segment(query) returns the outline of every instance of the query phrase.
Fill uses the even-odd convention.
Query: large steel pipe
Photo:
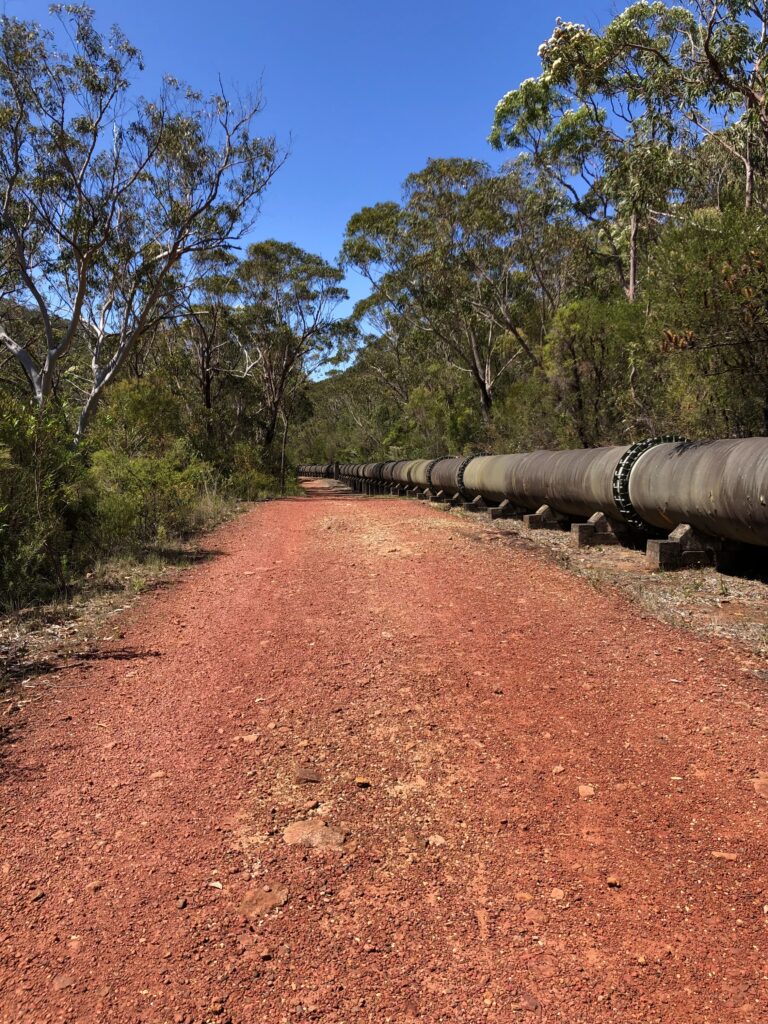
[[[470,498],[479,496],[492,503],[507,499],[512,505],[534,511],[544,504],[565,517],[588,518],[598,511],[617,522],[625,522],[640,532],[670,531],[682,523],[712,537],[768,547],[768,438],[684,442],[655,437],[632,445],[556,452],[547,451],[495,456],[451,457],[429,460],[404,460],[362,465],[339,465],[337,473],[359,490],[365,480],[419,488]],[[333,475],[334,464],[300,467],[312,475]]]
[[[617,507],[612,488],[614,475],[620,459],[627,450],[626,446],[613,447],[555,452],[541,451],[517,455],[495,456],[479,456],[469,461],[463,471],[462,488],[464,494],[470,497],[480,496],[495,501],[507,499],[514,505],[533,510],[545,505],[566,516],[587,517],[599,511],[619,522],[623,517]]]
[[[642,520],[654,527],[667,531],[684,522],[711,536],[745,543],[768,546],[768,438],[748,438],[661,444],[642,454],[633,467],[629,479],[629,497],[633,507]]]
[[[431,486],[433,491],[437,492],[442,491],[451,496],[459,493],[458,474],[459,469],[465,461],[462,457],[451,457],[441,459],[432,465],[431,474]]]
[[[409,481],[412,485],[423,489],[428,486],[427,471],[432,461],[428,459],[419,459],[414,461],[411,465],[408,472]]]

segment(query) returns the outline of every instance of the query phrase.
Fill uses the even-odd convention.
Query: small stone
[[[188,900],[184,897],[180,897],[176,903],[176,907],[181,910],[185,909],[188,905]]]
[[[150,780],[160,780],[165,778],[166,774],[164,771],[160,770],[154,772],[149,776]]]
[[[515,898],[520,902],[530,902],[533,898],[532,894],[526,891],[519,891],[515,893]]]
[[[259,952],[260,959],[264,961],[268,961],[272,959],[272,954],[270,950],[266,948],[262,948]]]
[[[768,800],[768,776],[761,776],[752,780],[753,787],[757,795]]]
[[[359,788],[364,789],[371,787],[371,782],[368,778],[361,776],[357,776],[354,780],[355,785]]]
[[[62,991],[75,985],[75,981],[73,976],[66,974],[61,974],[53,979],[52,984],[53,991]]]
[[[583,784],[578,786],[578,794],[581,799],[587,799],[592,797],[595,793],[594,787],[588,784]]]
[[[542,911],[536,908],[532,908],[527,910],[524,916],[526,923],[534,925],[538,925],[543,924],[546,920],[546,914]]]
[[[540,1004],[536,997],[529,993],[524,992],[519,996],[518,1000],[511,1003],[511,1009],[515,1012],[524,1012],[537,1013],[540,1008]]]
[[[732,861],[736,861],[738,856],[734,853],[719,851],[712,851],[712,857],[719,860]]]
[[[550,894],[550,898],[555,901],[562,901],[565,897],[565,892],[560,888],[555,887],[551,890]]]
[[[287,902],[289,895],[288,889],[284,887],[276,887],[266,891],[262,888],[252,888],[247,891],[240,904],[239,909],[240,914],[249,920],[257,919],[282,906]]]
[[[252,734],[248,734],[241,737],[242,742],[249,744],[253,744],[259,741],[259,734],[254,733]]]
[[[564,766],[558,764],[552,768],[552,774],[557,775],[562,774],[566,770]]]
[[[219,890],[223,889],[223,884],[219,881],[213,881],[208,883],[208,886]]]
[[[428,846],[438,847],[445,844],[445,839],[438,834],[433,834],[428,837],[427,842]]]
[[[621,879],[617,876],[612,874],[607,877],[606,882],[608,887],[617,889],[622,887],[622,883]]]
[[[306,767],[308,768],[300,768],[295,775],[295,780],[297,784],[312,783],[319,783],[323,780],[320,775],[316,770]]]
[[[40,902],[46,898],[46,894],[42,889],[37,889],[32,893],[31,898],[31,902]]]
[[[86,887],[88,891],[95,893],[99,891],[103,886],[103,882],[95,880],[88,883]]]
[[[301,845],[316,848],[339,849],[346,838],[344,833],[328,825],[323,819],[316,817],[311,819],[294,822],[283,831],[283,839],[287,845]]]

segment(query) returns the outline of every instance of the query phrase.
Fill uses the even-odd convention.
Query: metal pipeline
[[[667,532],[684,522],[705,534],[738,542],[768,546],[768,438],[747,438],[656,445],[640,455],[631,472],[628,491],[631,504],[642,521]]]
[[[375,489],[382,482],[470,500],[479,497],[492,504],[506,500],[519,509],[534,511],[545,504],[560,516],[583,520],[600,511],[612,521],[631,527],[637,534],[662,535],[685,523],[701,533],[718,539],[768,547],[768,438],[733,439],[691,442],[667,437],[648,439],[632,445],[565,451],[537,451],[520,454],[392,461],[368,464],[332,464],[298,467],[303,475],[337,476],[357,488]]]
[[[508,500],[516,506],[534,511],[544,504],[565,516],[588,517],[598,510],[616,521],[622,518],[612,493],[612,480],[620,459],[626,450],[624,446],[559,452],[541,451],[517,455],[475,457],[463,470],[462,493],[471,498],[478,496],[495,501]]]

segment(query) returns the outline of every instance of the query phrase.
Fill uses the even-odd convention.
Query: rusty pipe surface
[[[470,497],[479,496],[497,501],[508,499],[513,505],[532,510],[546,504],[561,515],[587,517],[598,511],[615,520],[623,520],[612,493],[613,477],[620,459],[626,450],[626,446],[563,451],[538,451],[517,455],[475,457],[466,466],[463,473],[463,492]]]
[[[451,496],[459,493],[459,487],[457,479],[458,470],[464,461],[463,457],[451,457],[442,459],[433,465],[431,473],[432,490],[436,492],[442,491]]]

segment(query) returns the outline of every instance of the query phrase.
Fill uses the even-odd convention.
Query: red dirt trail
[[[212,535],[209,559],[145,599],[118,624],[122,635],[59,673],[13,721],[0,750],[0,1015],[2,1024],[184,1022],[188,1024],[281,1024],[285,1022],[507,1022],[738,1024],[768,1020],[768,933],[766,684],[746,654],[651,620],[611,591],[599,592],[494,529],[411,501],[360,498],[313,483],[310,496],[263,505]]]

